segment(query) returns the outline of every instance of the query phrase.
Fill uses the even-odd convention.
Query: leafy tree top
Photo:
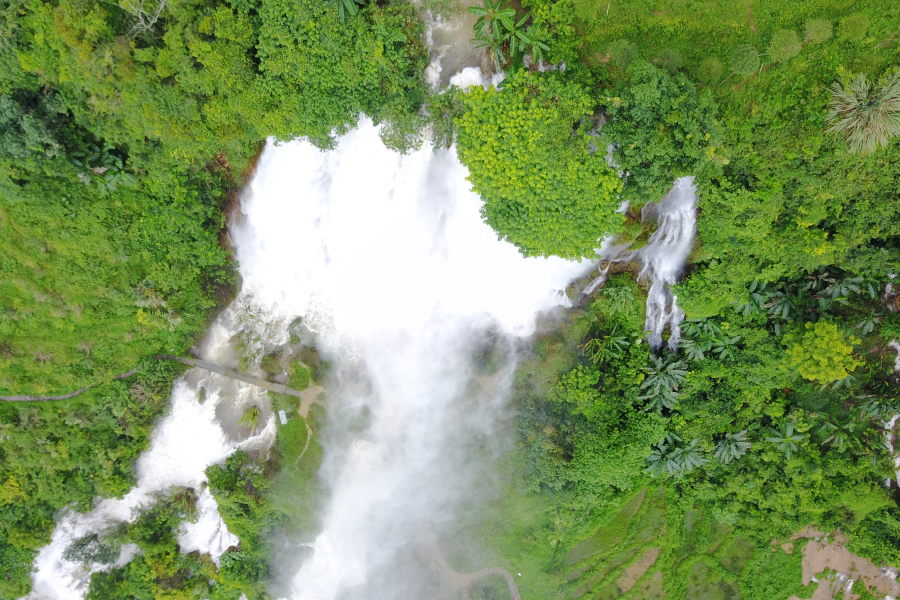
[[[791,368],[796,369],[803,378],[825,384],[844,379],[860,364],[852,357],[853,346],[859,344],[859,340],[853,336],[847,336],[839,330],[834,322],[820,321],[814,324],[806,322],[805,333],[786,335],[785,340],[788,345],[787,353],[788,363]]]
[[[672,75],[640,59],[631,64],[627,71],[627,86],[615,97],[607,99],[608,105],[609,121],[603,128],[604,137],[615,144],[613,154],[617,166],[628,173],[623,197],[640,204],[658,200],[667,192],[675,178],[688,175],[696,175],[709,165],[727,163],[717,152],[717,128],[714,118],[716,106],[708,92],[700,94],[682,73]]]
[[[469,179],[484,201],[482,217],[502,238],[514,244],[526,256],[557,256],[575,258],[593,255],[601,237],[618,231],[625,217],[616,212],[621,181],[600,154],[591,154],[590,140],[580,123],[591,114],[593,104],[585,90],[574,82],[564,83],[554,76],[519,71],[507,80],[503,90],[474,88],[463,98],[468,111],[458,120],[458,155],[470,172]]]

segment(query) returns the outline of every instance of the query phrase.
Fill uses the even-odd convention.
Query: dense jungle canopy
[[[427,81],[423,15],[466,10],[456,2],[387,0],[0,0],[0,396],[64,394],[95,385],[75,398],[57,402],[0,402],[0,598],[27,595],[33,561],[63,507],[87,510],[96,497],[123,495],[134,482],[133,461],[145,448],[180,370],[153,355],[184,353],[201,338],[215,312],[235,296],[236,278],[225,216],[266,140],[305,138],[326,149],[367,115],[381,125],[384,143],[402,153],[428,143],[456,146],[491,227],[529,256],[591,257],[597,241],[608,234],[639,248],[654,231],[639,209],[661,198],[677,176],[694,175],[699,188],[698,237],[676,295],[686,314],[680,352],[653,352],[643,340],[645,290],[628,271],[617,274],[554,329],[536,336],[517,373],[514,394],[516,449],[507,457],[507,498],[471,524],[495,556],[542,574],[524,598],[662,598],[778,598],[812,593],[800,584],[800,556],[769,549],[809,525],[846,534],[850,550],[880,565],[900,566],[900,507],[884,423],[900,410],[900,384],[890,343],[900,336],[900,6],[880,0],[662,0],[526,0],[513,6],[523,37],[490,27],[471,33],[507,77],[501,88],[435,91]],[[241,452],[207,472],[224,520],[242,541],[217,567],[206,557],[179,554],[173,530],[196,509],[191,490],[178,490],[116,535],[143,550],[128,566],[94,574],[90,598],[267,598],[276,529],[314,530],[314,516],[285,499],[314,497],[320,451],[314,441],[307,463],[292,467],[308,435],[299,423],[280,431],[273,457],[260,466]],[[653,547],[660,558],[640,584],[624,592],[614,583],[626,566]],[[325,375],[297,368],[291,380],[300,388]],[[543,73],[527,66],[536,53],[561,68]],[[80,550],[100,557],[107,542],[87,539]],[[615,168],[604,160],[608,143]]]

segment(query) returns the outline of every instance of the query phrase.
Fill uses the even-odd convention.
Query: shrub
[[[713,57],[709,57],[700,63],[697,75],[700,81],[707,84],[714,83],[720,79],[724,70],[724,66],[720,59]]]
[[[751,45],[747,44],[743,44],[736,49],[733,54],[731,60],[732,70],[740,75],[748,76],[755,73],[759,69],[760,61],[757,50]]]
[[[791,30],[779,30],[774,35],[770,43],[768,50],[768,54],[773,62],[785,62],[795,57],[801,51],[801,43],[795,31]]]
[[[840,25],[840,36],[842,40],[854,43],[859,43],[864,39],[869,27],[869,18],[862,14],[855,14],[842,19]]]
[[[819,44],[824,42],[831,38],[833,30],[831,22],[823,19],[814,19],[807,22],[805,26],[805,42],[812,44]]]
[[[787,354],[789,366],[794,369],[805,379],[825,384],[846,378],[860,363],[852,357],[853,346],[859,344],[859,340],[853,336],[845,336],[833,322],[821,321],[814,324],[806,322],[804,334],[785,335],[785,341],[788,345]]]
[[[628,70],[628,87],[622,90],[619,97],[608,99],[610,120],[603,128],[604,137],[615,144],[613,153],[614,159],[619,168],[629,173],[622,197],[634,203],[642,203],[661,198],[671,187],[674,178],[697,174],[721,160],[717,154],[718,130],[714,120],[716,106],[709,92],[699,93],[682,73],[672,75],[644,61],[636,61]]]
[[[608,48],[608,52],[614,65],[620,69],[625,70],[633,61],[637,56],[637,50],[636,46],[627,40],[623,39],[619,39],[611,43]]]
[[[827,131],[840,134],[846,139],[852,152],[870,153],[877,148],[888,144],[890,139],[900,134],[900,70],[893,73],[880,88],[876,88],[862,73],[848,82],[844,79],[832,85],[830,89],[832,97],[826,120],[830,125]]]

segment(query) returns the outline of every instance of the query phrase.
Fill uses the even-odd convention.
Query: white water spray
[[[372,123],[364,122],[327,154],[301,142],[266,148],[243,209],[247,217],[234,232],[245,286],[271,322],[289,323],[297,314],[317,333],[319,350],[335,362],[329,400],[335,414],[368,414],[368,426],[350,435],[335,427],[326,439],[326,461],[322,472],[332,491],[323,519],[324,529],[285,593],[292,599],[329,600],[340,597],[414,598],[432,575],[415,556],[423,528],[436,529],[449,522],[462,499],[477,493],[472,447],[489,439],[511,385],[511,353],[473,401],[474,356],[494,334],[520,335],[532,332],[536,313],[569,300],[559,292],[591,266],[554,259],[523,259],[513,246],[503,242],[479,219],[480,200],[470,189],[465,170],[450,151],[434,154],[427,148],[404,158],[384,148]]]

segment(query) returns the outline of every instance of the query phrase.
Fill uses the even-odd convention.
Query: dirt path
[[[519,592],[512,575],[502,568],[494,567],[485,568],[473,573],[464,574],[454,571],[447,563],[440,549],[434,541],[423,544],[423,551],[427,559],[440,574],[446,586],[459,591],[462,600],[469,600],[469,587],[479,580],[490,575],[500,575],[505,578],[509,589],[510,595],[513,600],[520,600]]]
[[[79,395],[94,387],[100,385],[105,382],[99,382],[84,387],[74,392],[65,395],[49,396],[33,396],[29,395],[7,396],[0,396],[0,401],[19,402],[42,401],[54,401],[70,399]],[[116,380],[125,379],[134,375],[137,373],[137,369],[133,369],[124,373],[111,377],[109,381]]]

